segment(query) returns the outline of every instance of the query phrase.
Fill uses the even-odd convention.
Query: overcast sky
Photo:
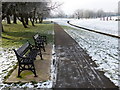
[[[118,5],[118,3],[120,0],[52,0],[54,1],[58,1],[64,4],[61,6],[61,9],[67,14],[71,14],[77,9],[84,9],[95,10],[95,11],[99,9],[103,9],[105,11],[111,11],[112,12],[117,11]]]

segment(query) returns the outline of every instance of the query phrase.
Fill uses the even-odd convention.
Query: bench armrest
[[[20,56],[19,54],[19,56],[20,58],[25,59],[31,59],[28,57]]]
[[[36,48],[36,46],[31,44],[31,49]]]
[[[25,59],[31,59],[29,60],[33,59],[35,58],[29,57],[25,56],[27,57],[23,56],[21,56],[19,55],[20,58]]]
[[[45,36],[41,36],[39,37],[46,38],[46,36]]]
[[[34,58],[30,57],[32,58],[20,56],[21,60],[19,61],[20,63],[23,62],[30,63],[28,62],[33,62],[34,60]]]

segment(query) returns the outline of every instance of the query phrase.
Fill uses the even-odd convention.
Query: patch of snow
[[[92,55],[92,60],[96,63],[98,67],[97,69],[101,71],[104,71],[105,72],[105,76],[107,76],[110,80],[114,82],[116,86],[119,86],[120,79],[119,78],[120,74],[118,68],[118,66],[120,61],[118,54],[119,56],[118,52],[119,54],[118,47],[118,39],[103,35],[87,31],[79,29],[72,29],[66,30],[68,29],[64,30],[74,39],[75,39],[78,44],[84,49],[88,51],[87,52],[91,57]]]
[[[96,63],[97,67],[96,69],[100,70],[101,71],[105,72],[104,75],[110,79],[115,85],[120,87],[120,73],[119,69],[120,61],[119,54],[120,50],[118,45],[118,41],[119,39],[104,35],[88,31],[87,31],[83,29],[79,29],[75,27],[69,25],[67,22],[68,21],[72,22],[74,24],[76,23],[78,25],[82,26],[82,25],[90,28],[93,29],[99,30],[99,31],[116,35],[118,35],[118,22],[116,21],[103,21],[99,19],[83,19],[78,20],[74,19],[51,19],[51,21],[53,21],[61,25],[69,26],[76,29],[66,29],[65,31],[80,45],[83,49],[87,51],[87,53],[91,56],[93,61]],[[113,18],[116,19],[116,17]]]
[[[31,83],[26,83],[22,85],[18,84],[13,84],[15,83],[11,84],[6,84],[2,83],[4,79],[4,78],[8,73],[12,68],[13,70],[13,65],[15,65],[17,61],[16,57],[14,53],[11,49],[3,49],[3,47],[0,51],[0,61],[1,59],[0,63],[0,67],[1,65],[0,70],[0,90],[7,88],[38,88],[36,89],[45,88],[52,88],[56,81],[57,71],[57,63],[55,51],[55,45],[53,45],[52,51],[51,66],[50,72],[51,76],[51,79],[47,81],[43,82],[39,82],[36,84],[34,84],[30,82]]]
[[[6,49],[0,48],[0,84],[3,82],[4,78],[8,73],[9,71],[13,69],[13,66],[15,66],[17,61],[16,57],[12,49]]]
[[[87,28],[101,32],[108,33],[108,34],[117,35],[118,37],[118,21],[112,20],[107,21],[105,20],[100,20],[99,18],[97,19],[79,19],[78,21],[78,19],[70,21],[71,24],[72,22],[72,24]]]
[[[47,19],[47,20],[56,22],[57,23],[61,25],[69,26],[71,25],[67,24],[67,20],[68,21],[72,24],[77,25],[83,27],[84,27],[95,30],[100,32],[109,33],[107,34],[117,35],[118,37],[118,21],[114,21],[119,17],[114,16],[110,18],[113,20],[109,20],[107,21],[105,17],[105,20],[101,20],[100,18],[94,19],[72,19],[74,18],[69,19],[65,18],[61,18]]]
[[[53,45],[52,54],[51,69],[51,79],[53,86],[52,84],[53,88],[56,82],[57,76],[57,59],[55,51],[55,45]],[[52,87],[51,86],[51,88],[52,88]]]

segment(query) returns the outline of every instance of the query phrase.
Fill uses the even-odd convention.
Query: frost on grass
[[[116,35],[118,35],[118,22],[114,20],[116,19],[114,18],[118,19],[116,18],[118,17],[112,17],[112,20],[106,21],[108,20],[101,20],[100,18],[96,19],[84,19],[80,20],[82,19],[77,20],[79,19],[74,20],[73,19],[70,23],[80,26],[95,30],[106,33]]]
[[[17,60],[15,55],[12,49],[5,49],[1,48],[0,53],[0,67],[1,65],[0,70],[0,90],[8,88],[38,88],[36,89],[45,88],[52,88],[54,84],[56,81],[56,75],[57,71],[56,66],[57,68],[56,56],[54,46],[53,44],[52,54],[51,63],[50,75],[51,73],[51,79],[47,81],[43,82],[33,83],[33,82],[22,84],[23,83],[15,84],[16,83],[10,84],[6,84],[2,83],[4,79],[4,78],[8,73],[12,68],[13,70],[13,66],[16,65]]]
[[[120,61],[118,54],[119,56],[118,52],[119,54],[118,45],[118,39],[116,38],[111,37],[91,32],[78,29],[73,29],[69,30],[65,30],[72,38],[76,40],[76,41],[83,49],[87,50],[88,53],[91,57],[92,55],[92,61],[93,59],[96,63],[98,67],[95,69],[101,70],[99,71],[103,71],[105,72],[105,76],[106,76],[114,83],[115,83],[116,86],[119,86],[120,78],[119,80],[120,76],[120,75],[118,67]]]
[[[8,73],[9,71],[13,69],[14,65],[15,66],[17,61],[14,53],[12,49],[6,49],[0,48],[1,49],[0,52],[0,85],[4,79],[4,78]]]

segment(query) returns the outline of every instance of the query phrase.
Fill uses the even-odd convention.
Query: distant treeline
[[[79,19],[82,18],[97,18],[108,17],[117,15],[117,13],[113,12],[106,12],[102,10],[99,10],[95,12],[96,11],[88,10],[79,10],[79,9],[75,11],[73,15],[73,17],[75,17]]]
[[[67,18],[65,17],[74,18],[78,18],[76,19],[85,18],[101,18],[115,16],[119,14],[115,12],[106,12],[102,10],[95,11],[91,10],[89,10],[77,9],[77,11],[76,9],[72,15],[66,15],[65,12],[64,12],[61,10],[58,12],[59,13],[53,16],[50,17],[54,17],[57,18],[55,17],[59,18],[57,17],[62,18]]]

